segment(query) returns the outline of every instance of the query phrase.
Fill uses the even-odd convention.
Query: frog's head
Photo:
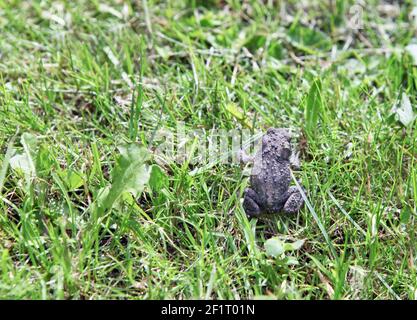
[[[291,151],[291,136],[290,132],[286,129],[280,128],[269,128],[265,134],[262,139],[262,148],[266,151],[275,153],[279,159],[286,160],[290,159]]]

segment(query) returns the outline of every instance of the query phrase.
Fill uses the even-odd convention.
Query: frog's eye
[[[280,151],[280,157],[283,159],[287,160],[289,159],[291,155],[291,151],[290,147],[284,146],[286,147],[283,147]]]
[[[281,134],[287,141],[291,141],[291,135],[289,131],[285,129],[284,129],[280,132]]]
[[[262,143],[265,145],[269,144],[270,140],[270,138],[266,135],[265,134],[262,138]]]
[[[276,134],[278,130],[275,128],[268,128],[267,133],[268,134]]]

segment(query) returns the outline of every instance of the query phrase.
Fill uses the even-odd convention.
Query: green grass
[[[270,297],[284,299],[413,299],[417,294],[416,262],[417,134],[414,123],[403,127],[391,110],[404,91],[415,105],[417,89],[417,68],[404,50],[415,35],[408,16],[412,9],[412,1],[405,1],[394,16],[385,15],[379,1],[368,1],[363,15],[364,29],[354,32],[345,27],[353,1],[288,1],[284,2],[232,1],[79,1],[75,2],[0,0],[0,299],[102,299],[113,298],[150,299],[182,298],[235,299]],[[295,131],[302,167],[294,174],[306,190],[307,204],[297,216],[247,220],[239,200],[248,180],[237,164],[173,162],[159,164],[163,170],[154,186],[149,182],[137,198],[127,193],[120,173],[133,164],[120,158],[120,146],[135,143],[148,146],[155,128],[176,129],[179,123],[192,130],[288,127]],[[275,259],[265,254],[264,241],[274,236],[288,242],[304,240],[303,246]],[[31,167],[25,173],[8,165],[16,154],[29,155]],[[110,186],[120,196],[114,201],[104,195]],[[146,164],[158,163],[154,156]]]

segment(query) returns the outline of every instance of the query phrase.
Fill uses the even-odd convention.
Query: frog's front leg
[[[284,205],[283,210],[286,213],[290,214],[294,214],[298,212],[304,203],[304,201],[300,192],[297,187],[293,186],[290,186],[287,192],[288,193],[288,197]]]
[[[249,188],[247,188],[244,193],[244,197],[243,206],[244,209],[246,214],[251,217],[252,216],[259,216],[262,212],[260,204],[260,200],[258,195],[253,189]]]

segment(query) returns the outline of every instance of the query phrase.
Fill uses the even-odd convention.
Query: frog
[[[257,217],[264,214],[295,214],[301,209],[304,203],[303,197],[299,188],[304,189],[300,187],[290,185],[292,180],[291,173],[292,164],[291,159],[292,153],[291,142],[292,136],[288,129],[284,128],[269,128],[266,133],[262,136],[260,148],[253,157],[249,157],[242,150],[240,158],[243,163],[253,162],[253,165],[250,177],[250,186],[245,189],[243,196],[243,207],[248,217]]]

